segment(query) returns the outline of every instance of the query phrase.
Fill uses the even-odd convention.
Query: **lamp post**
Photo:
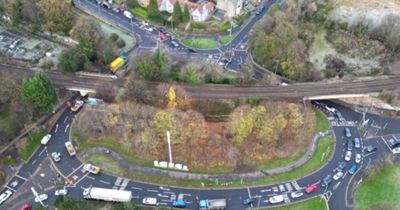
[[[170,135],[170,131],[167,131],[167,141],[168,145],[169,157],[169,164],[172,164],[173,163],[172,154],[171,148]]]

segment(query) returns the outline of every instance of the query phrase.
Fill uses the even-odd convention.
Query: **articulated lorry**
[[[204,200],[200,200],[199,204],[200,210],[222,210],[226,209],[226,199],[206,199]]]
[[[112,189],[102,188],[92,187],[83,190],[83,197],[86,199],[90,199],[107,201],[118,202],[130,202],[132,197],[132,192],[130,191]]]

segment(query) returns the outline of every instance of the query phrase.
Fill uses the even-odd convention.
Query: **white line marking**
[[[150,189],[146,190],[149,192],[153,192],[158,193],[158,190],[148,190]]]
[[[83,164],[81,164],[78,168],[74,169],[70,174],[67,175],[68,178],[70,176],[83,166]]]
[[[88,175],[87,178],[94,180],[95,180],[95,178],[91,176]]]
[[[74,184],[76,185],[82,180],[89,175],[89,172],[87,173]]]
[[[46,148],[45,146],[39,154],[39,156],[41,156],[47,148],[47,145]]]
[[[142,188],[132,187],[131,188],[131,189],[142,190]]]
[[[99,181],[105,184],[110,184],[112,183],[102,180]]]
[[[65,129],[65,133],[66,133],[69,127],[69,124],[68,124]]]
[[[32,165],[34,165],[35,164],[37,160],[35,159],[34,159],[31,164]]]
[[[17,174],[18,175],[14,175],[17,177],[26,181],[27,181],[27,178],[25,178]]]
[[[7,188],[14,192],[15,193],[17,191],[12,188],[8,186],[5,187]]]
[[[132,196],[132,198],[137,199],[139,199],[139,196]]]
[[[63,123],[65,123],[67,120],[69,116],[68,116],[64,119]]]

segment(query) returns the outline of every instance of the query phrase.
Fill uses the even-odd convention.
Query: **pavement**
[[[49,199],[45,201],[45,205],[51,206],[55,199],[54,190],[65,185],[71,196],[77,199],[82,199],[82,189],[91,186],[133,191],[133,201],[140,204],[142,199],[149,196],[157,198],[160,206],[168,207],[180,194],[188,204],[187,209],[198,209],[198,199],[226,198],[228,203],[227,209],[237,210],[246,208],[241,202],[250,196],[256,198],[256,207],[269,207],[274,205],[269,203],[268,199],[275,195],[282,195],[286,198],[283,205],[317,196],[322,196],[327,199],[331,209],[351,209],[351,204],[347,205],[346,198],[347,187],[352,180],[352,176],[346,172],[342,179],[333,182],[325,188],[320,187],[321,180],[328,174],[333,175],[333,170],[344,157],[346,138],[344,134],[344,128],[349,128],[353,137],[360,137],[356,121],[361,120],[362,115],[347,108],[327,101],[342,113],[346,120],[345,122],[339,122],[322,107],[318,107],[328,114],[333,134],[336,138],[334,152],[330,161],[320,169],[310,174],[295,180],[290,180],[270,185],[233,188],[229,189],[210,189],[202,188],[198,189],[174,187],[139,182],[121,177],[112,176],[105,173],[94,175],[82,170],[83,163],[77,158],[68,154],[63,143],[69,139],[70,126],[75,116],[70,110],[64,111],[50,132],[53,136],[48,144],[40,147],[38,151],[32,157],[7,184],[5,188],[1,190],[0,194],[7,190],[11,190],[14,194],[4,203],[0,207],[6,209],[16,209],[23,203],[34,203],[30,187],[34,187],[39,194],[44,193],[49,194]],[[363,153],[363,159],[360,165],[361,170],[372,161],[390,152],[383,139],[377,136],[366,140],[362,138],[362,148],[353,149],[353,153]],[[290,191],[301,190],[313,183],[318,184],[318,190],[311,193],[305,193],[301,198],[291,198]],[[395,130],[400,132],[400,121],[382,118],[380,122],[393,122],[380,132],[385,133],[387,128],[391,131]],[[53,163],[48,155],[54,151],[61,152],[62,158],[59,163]],[[377,152],[370,154],[364,154],[363,149],[367,144],[378,148]],[[347,163],[345,170],[349,168],[352,163]],[[399,134],[384,134],[393,135],[400,138]],[[12,184],[17,179],[18,185]],[[21,197],[27,198],[22,201]]]

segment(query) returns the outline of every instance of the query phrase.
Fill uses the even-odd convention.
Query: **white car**
[[[345,161],[350,161],[351,159],[351,151],[346,151],[345,158],[344,157]]]
[[[157,205],[157,198],[151,197],[145,197],[144,199],[143,197],[142,203],[146,205],[153,205],[153,206]]]
[[[269,197],[269,202],[272,204],[279,203],[284,201],[284,199],[283,195],[278,195],[274,196],[270,198]]]
[[[149,26],[145,26],[144,29],[145,30],[149,32],[153,32],[153,28],[152,28]]]
[[[397,148],[392,149],[392,152],[395,154],[400,154],[400,147],[395,147]]]
[[[0,195],[0,204],[1,204],[7,200],[12,194],[12,191],[10,190],[6,190],[5,192]]]
[[[338,180],[339,179],[343,176],[343,172],[341,171],[340,171],[336,173],[333,177],[334,180]]]
[[[61,159],[61,154],[58,152],[55,152],[51,153],[51,155],[52,156],[54,161],[57,162],[59,162]]]
[[[123,14],[126,18],[130,19],[134,18],[133,17],[132,13],[128,11],[124,11]]]
[[[37,198],[36,196],[34,201],[37,202],[43,201],[47,199],[48,199],[48,195],[47,194],[43,194],[39,195]]]
[[[52,136],[51,134],[48,134],[44,136],[41,141],[41,144],[46,145],[50,140]]]
[[[62,189],[56,190],[55,193],[56,196],[63,195],[67,195],[68,194],[68,190],[64,188]]]
[[[361,161],[361,154],[359,154],[357,153],[355,157],[355,163],[360,163]]]
[[[298,198],[302,196],[303,196],[303,192],[301,191],[296,191],[294,192],[293,192],[290,194],[292,198]]]

